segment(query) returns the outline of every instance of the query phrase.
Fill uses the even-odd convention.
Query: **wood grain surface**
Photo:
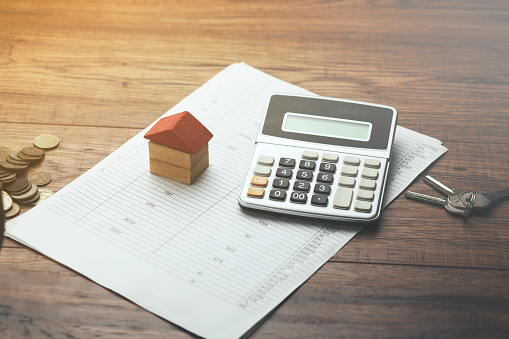
[[[501,0],[388,1],[324,0],[268,1],[88,0],[24,0],[0,2],[0,148],[18,150],[31,144],[35,136],[46,133],[58,135],[62,143],[21,176],[40,169],[51,173],[53,181],[47,186],[55,192],[77,178],[229,64],[242,61],[272,75],[322,95],[391,105],[398,109],[400,125],[439,139],[450,150],[425,172],[454,188],[485,192],[509,187],[509,2]],[[473,213],[468,219],[454,216],[435,206],[411,201],[400,196],[386,208],[380,220],[362,231],[268,317],[253,334],[252,338],[508,338],[509,332],[509,201],[500,202],[490,210]],[[162,338],[187,338],[193,336],[78,274],[8,238],[0,255],[0,338]],[[419,178],[409,187],[413,191],[439,195]],[[23,205],[22,214],[31,207]]]

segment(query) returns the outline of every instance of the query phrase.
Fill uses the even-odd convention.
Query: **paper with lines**
[[[235,338],[243,335],[308,278],[358,232],[363,226],[315,221],[242,210],[237,204],[237,197],[251,154],[265,101],[271,93],[312,94],[307,91],[272,77],[240,62],[229,66],[164,115],[190,110],[214,135],[209,145],[210,165],[194,184],[190,186],[150,174],[147,140],[142,137],[150,126],[80,177],[46,201],[7,224],[7,235],[70,267],[100,284],[115,291],[150,311],[198,335],[211,338]],[[385,204],[396,197],[421,171],[447,150],[438,141],[398,126]]]

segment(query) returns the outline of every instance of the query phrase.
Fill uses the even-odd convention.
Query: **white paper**
[[[148,310],[200,336],[211,338],[234,338],[242,336],[306,280],[361,229],[363,225],[331,223],[242,210],[237,203],[237,196],[249,162],[264,104],[271,93],[312,94],[307,91],[277,79],[241,63],[229,66],[164,115],[168,115],[187,110],[194,114],[214,135],[209,145],[210,165],[192,186],[181,184],[149,173],[148,141],[142,137],[150,126],[80,177],[40,205],[7,223],[7,235],[35,249],[129,299]],[[394,153],[385,204],[396,197],[423,169],[446,151],[439,141],[399,127],[396,134]]]

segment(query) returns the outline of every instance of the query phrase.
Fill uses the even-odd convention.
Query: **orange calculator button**
[[[251,181],[251,185],[262,186],[267,186],[268,180],[268,178],[267,177],[253,176]]]
[[[257,197],[263,197],[264,193],[264,188],[258,187],[249,187],[247,193],[248,196]]]

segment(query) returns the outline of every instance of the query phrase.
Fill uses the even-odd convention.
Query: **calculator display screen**
[[[335,99],[326,99],[319,97],[306,97],[275,94],[270,97],[260,134],[292,140],[331,145],[370,149],[388,150],[391,134],[391,130],[395,125],[397,113],[393,107]]]
[[[283,131],[322,136],[329,137],[336,137],[353,140],[368,141],[370,137],[372,124],[369,122],[350,120],[296,113],[287,112],[284,117],[282,128]]]

